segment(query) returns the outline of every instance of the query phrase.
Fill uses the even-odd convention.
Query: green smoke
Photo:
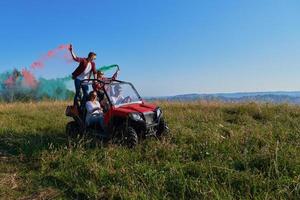
[[[116,64],[111,64],[113,65],[103,66],[97,69],[100,70],[101,72],[105,72],[115,68],[118,68],[118,65]]]
[[[5,73],[0,74],[0,94],[4,89],[5,91],[5,84],[4,84],[7,79],[9,78],[11,73],[7,72],[3,72]]]
[[[71,82],[72,80],[69,76],[64,78],[48,79],[40,78],[38,81],[38,85],[36,89],[35,95],[37,99],[46,99],[63,100],[72,99],[74,92],[67,88],[67,82]]]
[[[9,71],[0,74],[0,101],[9,101],[7,102],[16,101],[28,101],[32,100],[36,101],[49,99],[50,100],[71,100],[74,96],[74,84],[72,79],[70,75],[62,78],[47,79],[43,78],[39,78],[37,81],[37,87],[33,88],[24,87],[22,83],[23,77],[21,76],[18,77],[15,82],[14,87],[7,87],[5,82],[15,71]],[[105,72],[118,67],[115,63],[114,65],[109,65],[98,68],[98,70]]]

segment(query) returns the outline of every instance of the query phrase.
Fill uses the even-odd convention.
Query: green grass
[[[257,104],[253,103],[237,104],[226,104],[213,102],[179,103],[159,103],[165,112],[165,116],[171,130],[171,135],[161,141],[150,139],[144,141],[133,150],[112,145],[106,145],[94,140],[88,139],[68,141],[64,133],[66,124],[70,119],[64,116],[65,107],[68,102],[43,102],[39,103],[28,103],[0,104],[0,199],[181,199],[300,199],[300,107],[289,105]]]

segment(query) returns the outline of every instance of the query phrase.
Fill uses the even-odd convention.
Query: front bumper
[[[140,121],[134,121],[130,120],[130,126],[134,127],[142,136],[155,135],[158,129],[160,120],[161,117],[150,123],[149,121],[147,124],[146,120]]]

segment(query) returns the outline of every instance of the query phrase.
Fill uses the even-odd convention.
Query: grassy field
[[[43,102],[39,103],[28,103],[0,104],[0,199],[137,199],[300,199],[300,107],[287,105],[257,104],[253,103],[237,104],[208,103],[204,102],[190,103],[161,103],[172,134],[161,141],[151,139],[144,141],[133,150],[112,145],[104,145],[95,140],[87,139],[68,141],[64,133],[66,124],[70,119],[64,116],[65,107],[68,102]]]

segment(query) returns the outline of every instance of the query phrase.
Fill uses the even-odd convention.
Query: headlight
[[[162,115],[162,111],[159,107],[156,111],[157,117],[158,118]]]
[[[143,119],[140,114],[136,113],[131,113],[130,116],[133,120],[138,121],[143,121]]]

